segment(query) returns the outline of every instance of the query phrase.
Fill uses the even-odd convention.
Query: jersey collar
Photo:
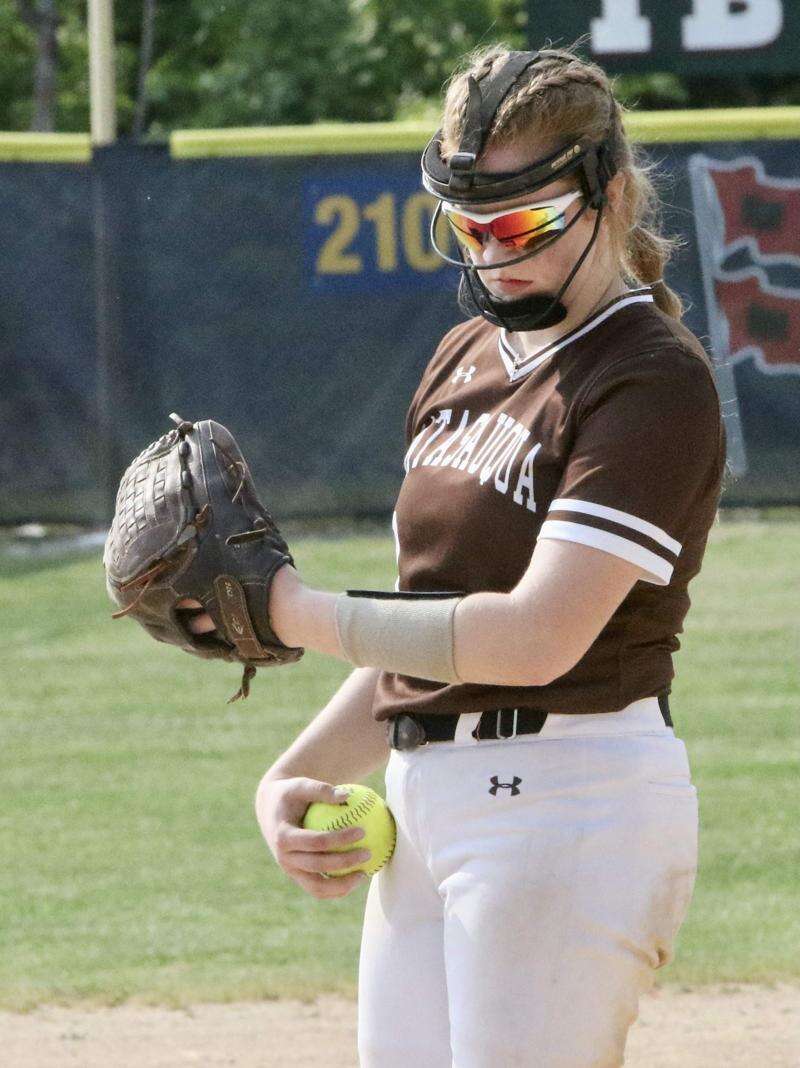
[[[597,311],[588,319],[574,328],[523,363],[517,364],[518,354],[508,339],[508,333],[505,328],[501,328],[498,339],[499,353],[511,382],[522,378],[563,348],[584,336],[622,308],[638,303],[652,303],[654,299],[651,287],[641,287],[622,294]]]

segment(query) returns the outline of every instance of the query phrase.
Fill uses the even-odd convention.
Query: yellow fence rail
[[[91,158],[91,144],[89,134],[29,133],[0,133],[0,162],[68,162],[82,163],[89,162]]]
[[[348,124],[321,124],[313,126],[174,131],[170,139],[171,153],[176,158],[193,158],[217,156],[302,155],[421,151],[434,130],[428,122]],[[777,107],[670,111],[631,113],[627,118],[627,128],[634,139],[646,143],[666,142],[800,138],[800,107]]]
[[[177,159],[220,157],[287,156],[353,154],[421,151],[433,131],[430,122],[394,122],[384,123],[319,124],[299,126],[182,130],[174,131],[169,138],[170,155]],[[800,139],[800,107],[775,107],[644,112],[634,112],[627,116],[627,130],[635,140],[645,143],[789,139]],[[0,133],[0,161],[61,162],[87,162],[92,158],[89,134]]]

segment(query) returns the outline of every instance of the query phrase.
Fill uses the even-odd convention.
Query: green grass
[[[713,529],[703,571],[690,588],[693,601],[677,660],[672,702],[678,728],[687,745],[701,802],[701,860],[696,895],[680,939],[679,958],[664,974],[670,979],[692,982],[717,981],[765,981],[800,978],[800,836],[797,829],[800,807],[800,523],[725,522]]]
[[[115,1003],[129,998],[170,1004],[290,995],[313,996],[321,990],[353,992],[364,891],[338,902],[320,903],[305,895],[280,873],[263,845],[252,812],[253,793],[262,772],[314,714],[348,671],[345,665],[311,654],[289,669],[259,673],[248,702],[225,705],[240,680],[235,665],[209,664],[155,644],[130,621],[111,622],[99,557],[38,564],[0,562],[2,708],[0,713],[0,1006],[24,1009],[43,1001]],[[701,875],[675,963],[662,976],[676,982],[800,980],[798,808],[800,521],[728,523],[714,528],[703,573],[692,586],[693,605],[677,666],[673,705],[679,733],[686,739],[701,795],[703,825]],[[297,558],[307,580],[333,589],[353,585],[392,586],[394,551],[389,538],[295,539]]]

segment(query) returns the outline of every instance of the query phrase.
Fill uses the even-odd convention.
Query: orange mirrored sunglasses
[[[559,197],[527,205],[521,205],[513,209],[484,214],[466,211],[463,206],[443,201],[442,208],[456,239],[463,247],[475,252],[480,251],[489,235],[511,250],[523,250],[532,248],[543,239],[564,230],[566,225],[565,212],[568,206],[583,195],[580,190],[574,190]]]

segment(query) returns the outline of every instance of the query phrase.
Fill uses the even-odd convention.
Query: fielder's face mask
[[[500,71],[477,80],[469,76],[466,117],[458,151],[445,164],[441,157],[441,129],[433,136],[422,156],[423,186],[439,200],[431,224],[431,240],[440,257],[462,269],[460,301],[469,313],[483,315],[486,319],[511,331],[543,329],[560,323],[568,312],[561,299],[596,241],[606,200],[605,189],[616,171],[611,131],[600,144],[585,137],[560,148],[553,156],[511,173],[481,173],[475,169],[500,104],[528,69],[550,53],[546,52],[512,52]],[[571,229],[589,208],[597,212],[592,236],[556,295],[538,294],[507,301],[494,298],[480,279],[480,271],[518,263],[539,254]],[[482,247],[488,233],[510,250],[522,254],[494,263],[475,265],[469,258],[469,251],[476,252]],[[535,192],[573,173],[578,178],[581,190],[548,200],[536,199]],[[457,240],[461,258],[453,259],[436,243],[436,223],[443,212]],[[530,202],[499,212],[481,212],[481,205],[518,197],[531,193]],[[565,221],[568,204],[580,197],[584,203],[569,222]]]

